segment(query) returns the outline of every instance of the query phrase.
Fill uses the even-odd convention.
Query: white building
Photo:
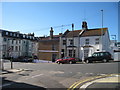
[[[0,46],[1,50],[0,48],[1,52],[1,58],[13,57],[16,58],[20,56],[30,56],[34,55],[32,54],[37,55],[37,53],[38,46],[37,46],[38,44],[36,36],[35,38],[34,35],[31,34],[31,35],[22,34],[18,32],[14,32],[3,30],[0,29],[0,44],[1,44]]]
[[[111,40],[111,45],[110,46],[112,50],[113,54],[114,61],[120,61],[120,42],[117,42],[117,40]]]
[[[108,28],[104,28],[90,29],[87,28],[87,22],[83,22],[82,24],[82,28],[81,30],[77,30],[71,31],[67,30],[62,36],[60,40],[61,40],[61,57],[66,56],[78,57],[79,58],[83,60],[84,60],[85,57],[91,56],[94,52],[107,51],[111,53],[112,53],[110,46],[110,40],[109,35]]]

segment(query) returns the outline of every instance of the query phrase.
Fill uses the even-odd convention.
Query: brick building
[[[53,35],[53,31],[54,32],[52,27],[51,26],[50,35],[51,36],[44,37],[40,37],[40,39],[38,45],[38,58],[41,60],[46,60],[54,62],[55,60],[55,59],[59,58],[59,53],[60,55],[59,49],[60,47],[59,46],[60,38],[58,38],[62,35],[61,34],[57,35]]]

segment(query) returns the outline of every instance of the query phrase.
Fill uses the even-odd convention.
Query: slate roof
[[[102,28],[104,29],[100,28],[95,28],[97,29],[89,29],[82,31],[84,30],[76,30],[67,32],[67,34],[65,36],[63,33],[64,36],[69,37],[74,37],[72,36],[77,37],[80,35],[81,37],[92,36],[100,36],[105,34],[105,32],[109,29],[107,28]],[[82,33],[81,35],[79,34]]]

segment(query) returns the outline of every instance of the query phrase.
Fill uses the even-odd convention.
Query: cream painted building
[[[0,28],[0,45],[1,43],[0,48],[1,52],[0,56],[1,54],[1,58],[5,58],[10,57],[16,58],[20,56],[28,56],[37,55],[38,45],[37,39],[36,36],[35,38],[33,34],[29,35],[31,34],[22,34],[19,32],[13,32],[5,30],[1,30]]]

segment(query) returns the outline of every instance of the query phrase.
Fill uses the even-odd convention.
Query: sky
[[[60,33],[64,33],[67,29],[71,30],[72,28],[71,24],[73,23],[75,27],[74,26],[74,30],[78,30],[82,29],[82,21],[86,21],[89,29],[97,28],[101,28],[102,26],[102,14],[101,10],[103,10],[103,27],[107,27],[108,28],[110,37],[112,36],[110,35],[117,35],[117,39],[118,37],[118,2],[2,2],[1,6],[2,4],[2,24],[0,27],[2,29],[8,30],[11,31],[19,31],[22,33],[32,33],[34,32],[36,36],[40,36],[49,35],[50,27],[53,27],[54,31],[55,36],[56,35]]]

